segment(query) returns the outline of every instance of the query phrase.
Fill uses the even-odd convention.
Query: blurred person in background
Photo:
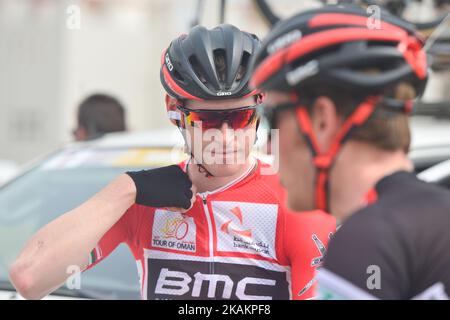
[[[95,139],[102,137],[106,133],[126,131],[127,130],[126,121],[126,114],[125,109],[118,99],[112,96],[105,94],[93,94],[83,100],[78,107],[77,114],[77,128],[73,130],[73,135],[76,141],[83,141]]]
[[[162,55],[161,68],[161,81],[167,93],[166,104],[169,118],[183,133],[190,159],[177,165],[123,174],[92,198],[44,227],[34,235],[10,269],[11,281],[25,298],[41,298],[59,287],[69,276],[66,271],[68,266],[77,265],[82,271],[93,267],[104,259],[121,243],[126,243],[135,257],[139,271],[142,299],[308,299],[314,296],[314,277],[331,233],[335,230],[335,219],[319,210],[301,214],[289,211],[284,205],[285,192],[280,185],[276,174],[262,173],[270,166],[250,155],[259,122],[256,106],[263,100],[263,93],[248,88],[250,76],[249,60],[260,45],[258,38],[231,25],[221,25],[210,30],[200,26],[194,27],[189,33],[176,38]],[[208,154],[206,134],[213,132],[224,135],[213,153],[222,163],[202,161]],[[247,138],[239,141],[230,129],[244,132]],[[201,130],[196,140],[195,129]],[[238,162],[238,154],[242,155],[242,162]]]

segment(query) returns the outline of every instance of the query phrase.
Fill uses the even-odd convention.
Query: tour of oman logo
[[[173,238],[174,239],[181,240],[185,238],[189,231],[189,225],[187,221],[181,217],[175,217],[173,218],[167,218],[166,222],[161,230],[164,234],[164,238],[169,239]]]
[[[193,218],[184,216],[178,213],[158,209],[155,212],[152,231],[152,246],[155,247],[192,252],[196,252],[196,225]]]

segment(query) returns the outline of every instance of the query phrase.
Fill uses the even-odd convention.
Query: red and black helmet
[[[410,112],[412,108],[412,101],[399,101],[389,97],[389,93],[396,85],[405,82],[414,86],[417,96],[423,93],[427,80],[427,61],[422,38],[416,31],[414,25],[382,11],[377,21],[362,9],[355,6],[329,5],[321,8],[303,12],[277,24],[263,42],[261,49],[254,57],[253,68],[252,85],[262,90],[288,92],[292,102],[280,106],[266,107],[268,113],[288,108],[294,109],[299,128],[311,151],[316,172],[316,189],[315,196],[317,209],[329,210],[329,173],[342,146],[349,138],[354,129],[365,124],[379,105],[398,111]],[[313,130],[310,116],[302,96],[306,96],[317,88],[332,88],[353,96],[363,97],[362,101],[345,120],[330,147],[326,150],[321,150]]]
[[[208,100],[228,98],[238,98],[256,94],[250,90],[248,85],[251,75],[249,65],[250,59],[260,46],[260,41],[257,36],[240,30],[231,24],[223,24],[209,30],[202,26],[196,26],[187,34],[182,35],[175,39],[163,53],[161,61],[160,79],[167,93],[172,97],[177,99]]]
[[[290,91],[297,91],[310,86],[330,86],[363,95],[381,94],[398,82],[405,81],[413,85],[418,95],[423,92],[427,79],[427,68],[426,53],[422,50],[423,40],[413,25],[382,10],[378,21],[361,8],[349,5],[329,6],[303,12],[277,24],[264,41],[253,62],[255,69],[251,84],[263,90]],[[371,69],[377,72],[366,72]]]

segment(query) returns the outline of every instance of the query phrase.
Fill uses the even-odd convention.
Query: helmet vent
[[[204,84],[208,83],[207,82],[206,78],[204,75],[205,73],[200,64],[196,56],[195,55],[191,55],[189,58],[189,61],[191,65],[194,72],[200,81]]]
[[[246,73],[248,66],[250,58],[250,54],[248,52],[244,51],[243,54],[241,61],[235,80],[236,82],[240,82]]]
[[[173,77],[177,80],[181,82],[184,82],[184,79],[181,75],[177,70],[174,70],[173,73]]]
[[[225,52],[223,49],[217,49],[213,51],[213,52],[215,68],[219,82],[223,84],[224,83],[226,82],[226,78],[227,66]]]

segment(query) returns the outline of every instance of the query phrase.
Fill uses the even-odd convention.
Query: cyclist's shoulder
[[[339,226],[330,243],[329,254],[329,261],[334,255],[338,256],[344,251],[350,250],[353,256],[364,255],[369,250],[383,251],[388,244],[395,240],[403,233],[398,228],[404,228],[394,221],[399,219],[395,215],[399,214],[392,207],[386,206],[383,199],[379,199],[378,201],[368,206],[362,208],[354,212],[349,216],[345,218]]]
[[[266,186],[278,194],[283,194],[284,190],[280,183],[279,176],[275,167],[268,163],[260,159],[256,159],[257,163],[257,167],[256,176],[258,182]]]
[[[334,233],[336,226],[336,220],[334,216],[323,211],[317,210],[298,212],[293,211],[288,208],[285,209],[286,214],[286,218],[288,226],[291,225],[300,226],[304,228],[308,228],[312,230],[317,229],[318,227],[324,230],[328,230]]]
[[[287,242],[297,243],[295,250],[305,249],[305,246],[309,247],[315,252],[318,247],[327,245],[328,242],[336,231],[336,219],[331,215],[319,210],[300,212],[295,212],[287,210],[286,213],[285,234],[285,238]]]
[[[436,231],[444,221],[450,223],[450,191],[442,187],[419,180],[414,173],[400,172],[384,178],[375,186],[378,194],[378,200],[371,205],[364,208],[352,215],[347,228],[365,228],[361,225],[369,225],[382,228],[392,229],[401,234],[405,234],[410,237],[418,233],[423,234],[423,230],[427,229]],[[442,223],[435,223],[440,220]]]
[[[383,216],[377,215],[378,210],[375,204],[361,209],[355,212],[348,217],[339,225],[331,243],[335,249],[344,249],[347,245],[348,248],[357,247],[362,247],[379,242],[381,243],[385,242],[387,235],[394,232],[393,227],[389,222],[385,220]]]
[[[410,212],[415,207],[418,209],[413,211],[419,211],[425,207],[431,206],[445,208],[450,204],[450,190],[444,188],[424,181],[419,180],[415,174],[410,172],[404,172],[400,171],[383,178],[377,183],[376,188],[379,197],[375,204],[378,205],[373,209],[381,211],[382,207],[390,207],[398,211],[398,209],[406,208]]]
[[[133,222],[142,221],[142,219],[146,217],[150,217],[155,214],[155,213],[158,208],[151,207],[137,204],[135,203],[129,207],[123,215],[121,220],[126,222],[128,223]]]
[[[376,186],[378,197],[377,201],[352,213],[344,222],[337,233],[333,242],[337,244],[342,243],[344,247],[348,247],[350,243],[359,244],[365,242],[375,244],[379,247],[383,244],[388,244],[390,239],[398,240],[402,237],[410,240],[417,235],[423,236],[425,231],[436,232],[445,220],[450,223],[450,192],[443,188],[419,180],[411,173],[402,172],[383,178]],[[442,219],[436,219],[439,214]]]

